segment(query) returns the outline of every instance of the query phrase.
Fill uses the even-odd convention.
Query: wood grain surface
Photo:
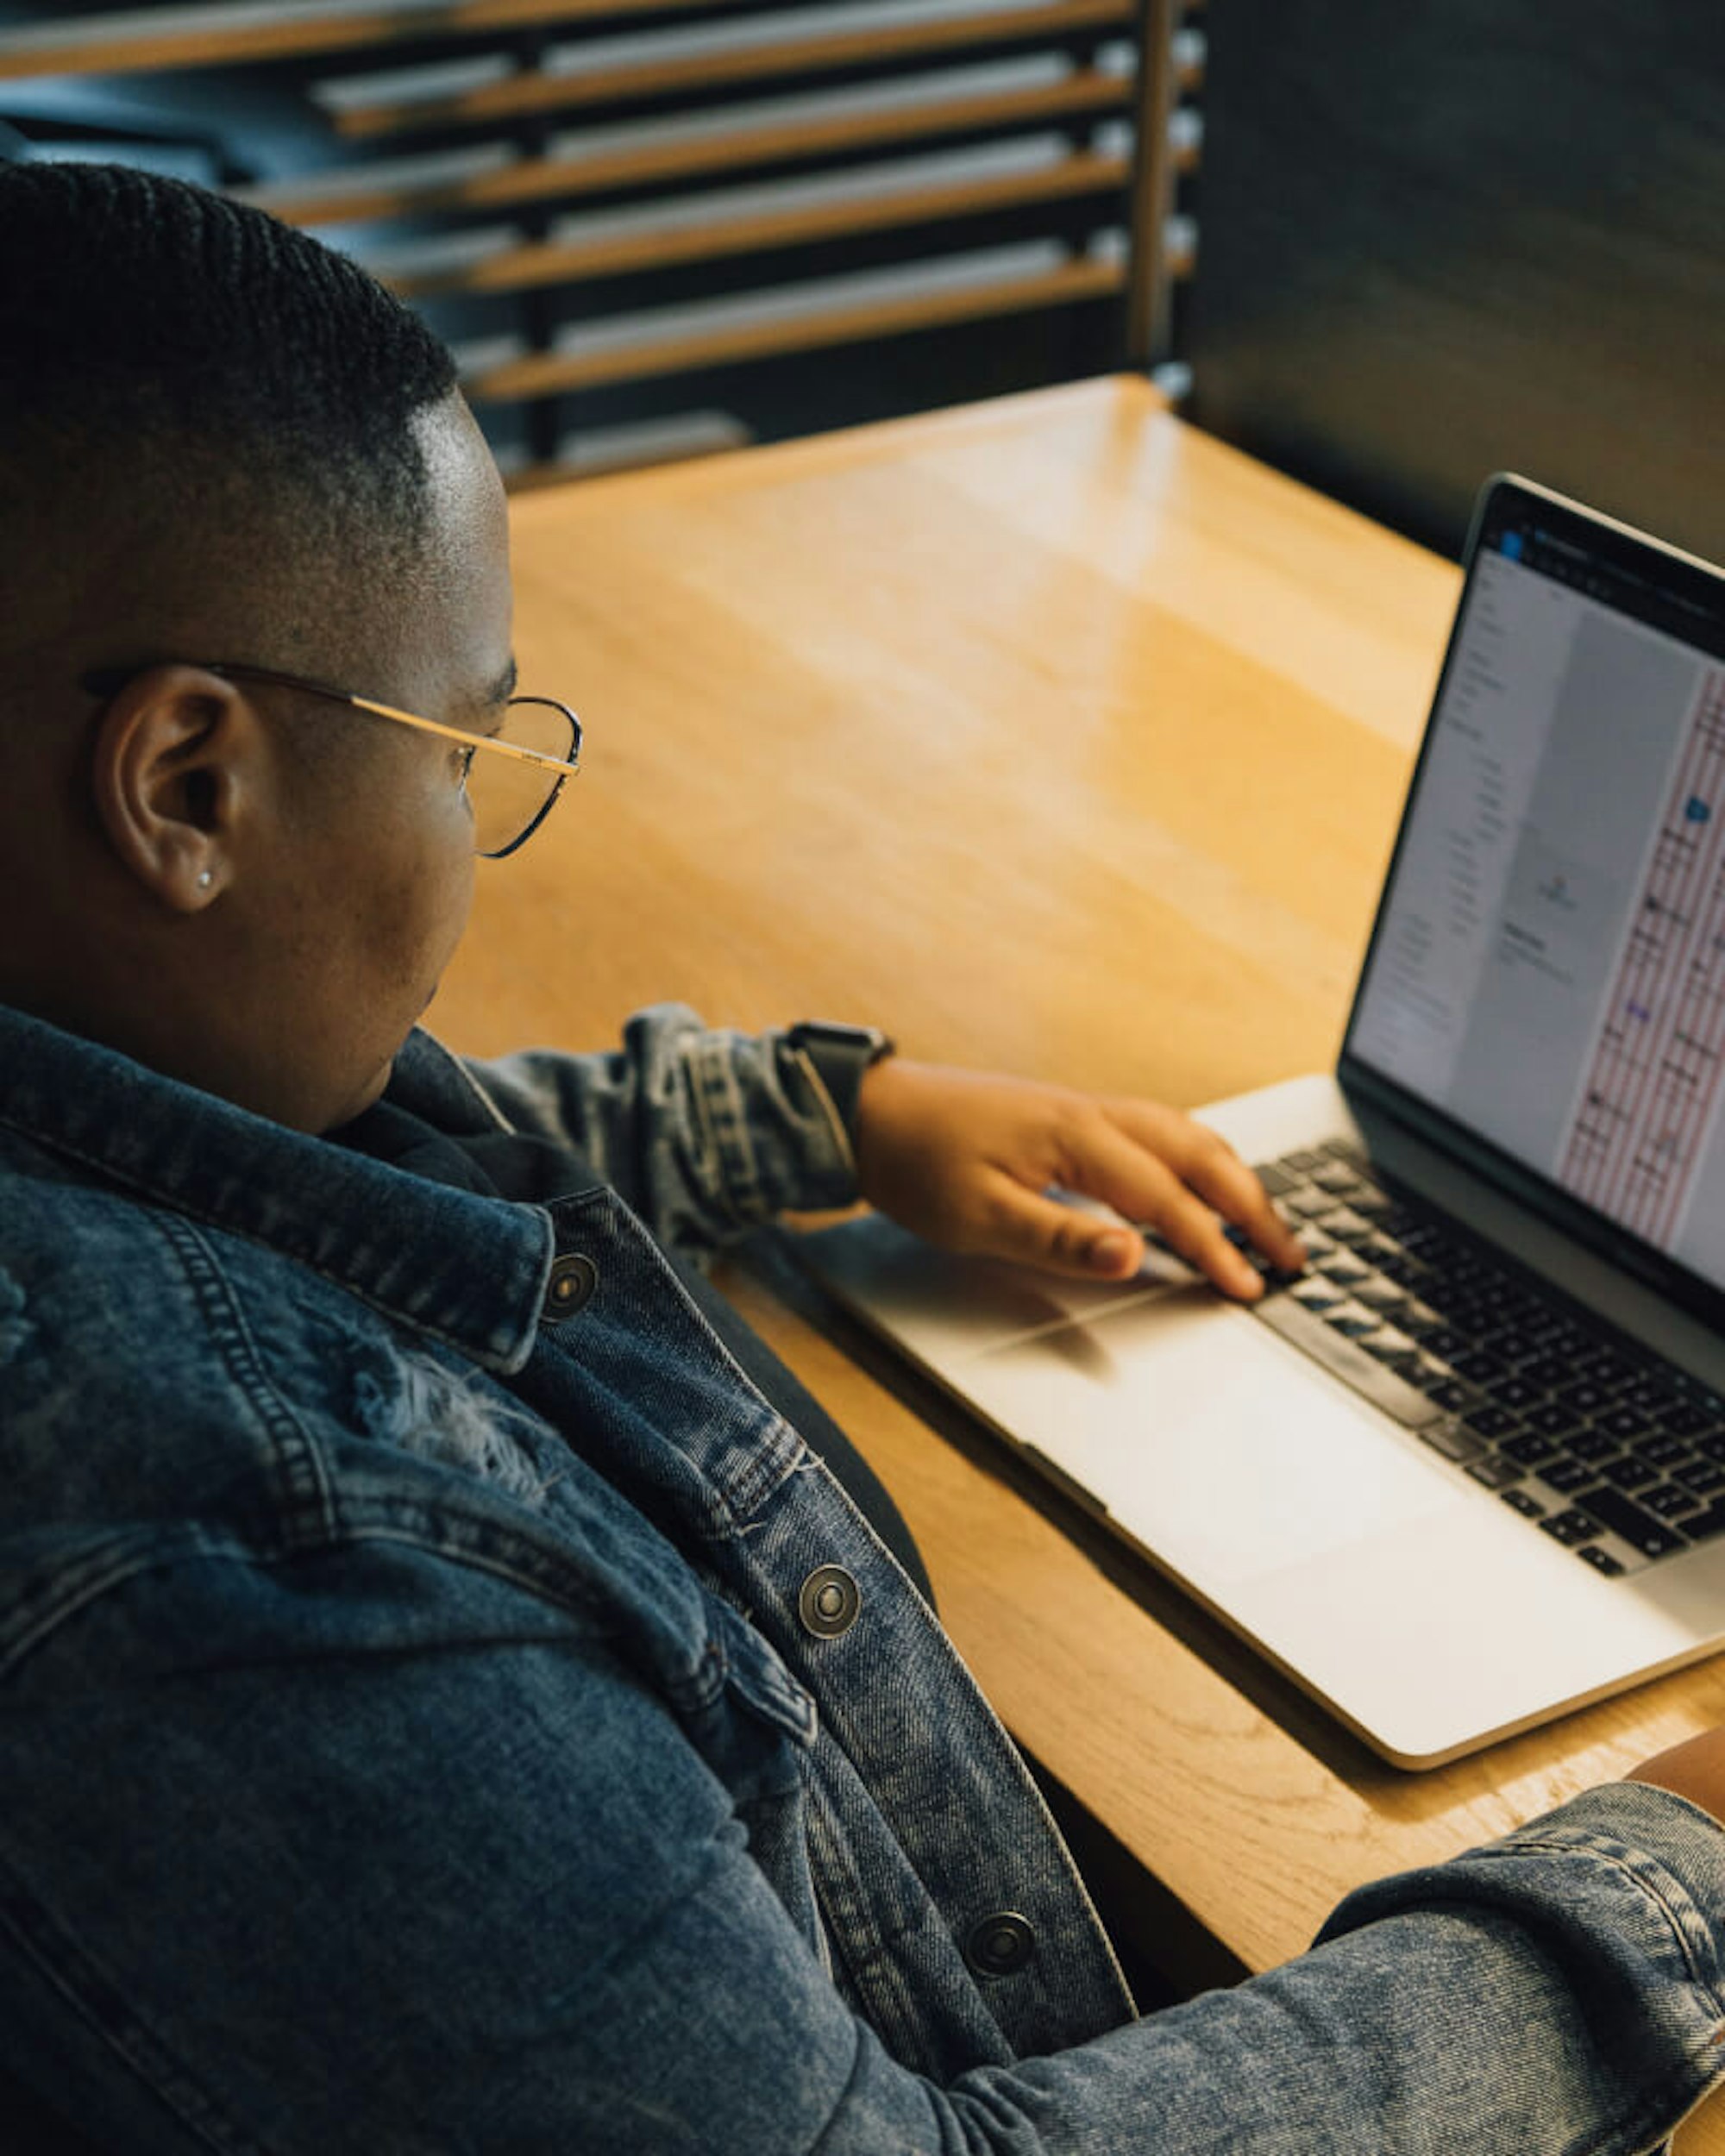
[[[1190,1104],[1326,1065],[1333,1057],[1458,584],[1455,568],[1181,424],[1141,381],[1114,379],[516,500],[513,509],[522,685],[568,698],[588,724],[589,765],[546,828],[517,859],[482,868],[476,921],[433,1018],[455,1046],[484,1054],[531,1042],[605,1047],[637,1005],[681,997],[715,1023],[751,1027],[813,1014],[881,1022],[909,1052]],[[1439,1771],[1411,1777],[1383,1764],[838,1319],[775,1244],[728,1275],[729,1290],[875,1461],[924,1547],[949,1629],[1015,1733],[1082,1807],[1112,1853],[1113,1920],[1190,1981],[1262,1967],[1301,1950],[1339,1896],[1371,1876],[1453,1853],[1725,1715],[1725,1670],[1709,1664]],[[1725,2122],[1702,2114],[1682,2141],[1684,2156],[1725,2150]]]

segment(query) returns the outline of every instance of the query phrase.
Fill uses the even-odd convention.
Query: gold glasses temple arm
[[[476,748],[490,749],[528,762],[572,775],[579,774],[579,760],[561,759],[511,742],[496,736],[477,734],[440,722],[431,720],[351,693],[342,699],[360,710]]]

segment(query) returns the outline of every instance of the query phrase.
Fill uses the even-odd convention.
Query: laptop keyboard
[[[1614,1577],[1725,1533],[1725,1401],[1614,1330],[1367,1165],[1359,1150],[1343,1141],[1290,1153],[1257,1169],[1308,1250],[1311,1269],[1295,1278],[1268,1269],[1269,1290],[1251,1311],[1596,1571]]]

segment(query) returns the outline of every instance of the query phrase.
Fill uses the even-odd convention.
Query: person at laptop
[[[1642,2149],[1720,2075],[1725,1771],[1707,1745],[1440,1868],[1357,1893],[1303,1960],[1144,2020],[1023,1764],[938,1630],[901,1524],[819,1411],[727,1316],[687,1262],[780,1208],[869,1195],[947,1241],[1115,1277],[1135,1266],[1136,1235],[1048,1206],[1057,1179],[1152,1221],[1233,1294],[1254,1289],[1218,1213],[1279,1263],[1298,1257],[1252,1177],[1180,1117],[883,1059],[875,1043],[817,1027],[746,1039],[655,1009],[612,1055],[463,1062],[415,1029],[466,918],[474,852],[505,855],[529,836],[579,754],[572,715],[512,696],[504,498],[441,345],[360,272],[307,239],[196,190],[101,166],[0,169],[0,437],[6,602],[0,674],[9,746],[0,937],[0,2060],[39,2147],[118,2149],[737,2151]]]

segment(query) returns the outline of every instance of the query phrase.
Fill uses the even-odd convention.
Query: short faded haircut
[[[411,562],[425,532],[429,477],[412,423],[456,385],[450,353],[424,323],[353,261],[260,211],[179,181],[110,164],[0,164],[0,578],[19,603],[0,629],[0,663],[30,636],[31,549],[47,541],[76,546],[79,531],[136,532],[129,561],[165,557],[193,520],[220,534],[235,573],[283,577],[305,592],[330,592]]]

